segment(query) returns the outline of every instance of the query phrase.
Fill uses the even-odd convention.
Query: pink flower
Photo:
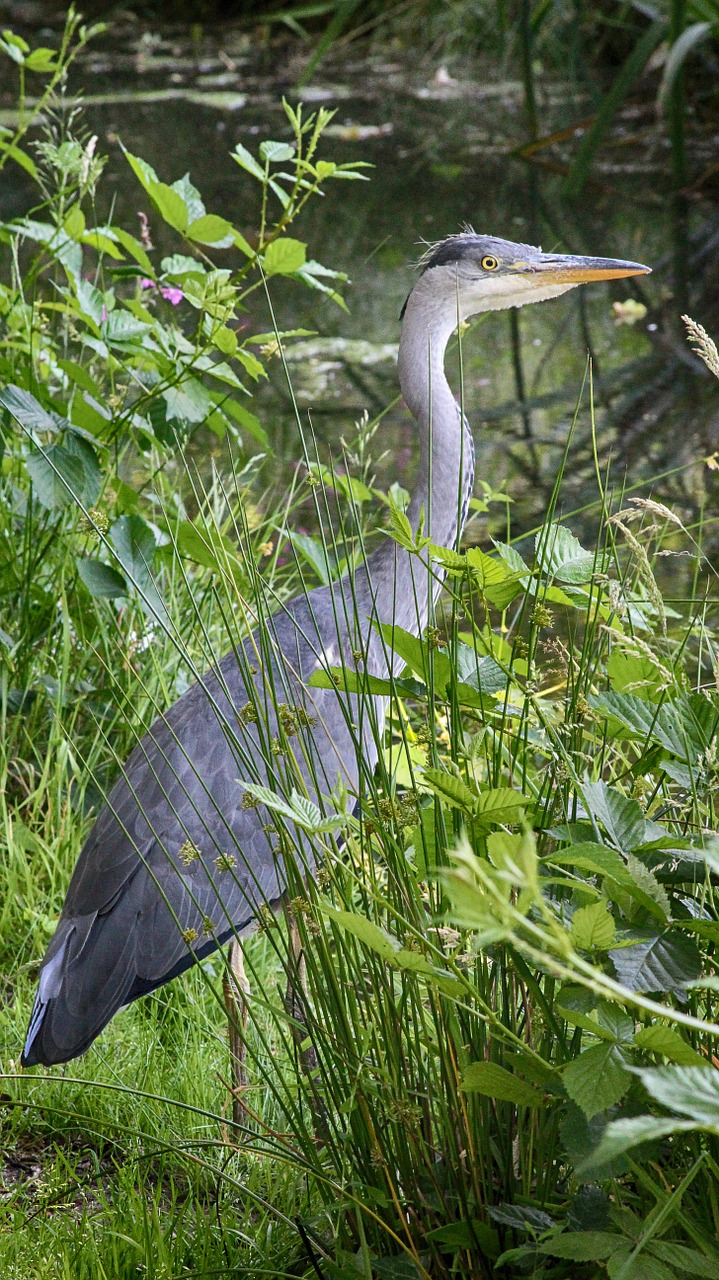
[[[152,279],[146,278],[140,278],[140,287],[143,289],[149,289],[155,287],[155,283]]]
[[[169,286],[167,287],[161,287],[160,291],[163,297],[171,303],[171,305],[176,306],[183,300],[183,291],[176,287]]]
[[[108,313],[107,308],[103,306],[101,317],[101,323],[105,322],[108,317]]]

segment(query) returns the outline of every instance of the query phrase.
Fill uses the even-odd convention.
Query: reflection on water
[[[644,111],[628,107],[580,200],[564,196],[562,167],[576,140],[570,134],[533,164],[512,154],[525,140],[521,85],[498,79],[496,67],[473,64],[458,80],[437,68],[420,72],[377,58],[322,68],[327,81],[304,88],[303,100],[337,108],[336,124],[324,150],[335,160],[367,159],[376,166],[369,183],[338,183],[310,207],[298,232],[323,263],[350,273],[349,316],[323,297],[288,281],[272,285],[279,327],[315,330],[321,338],[349,340],[308,345],[289,362],[298,400],[322,448],[352,435],[355,419],[380,412],[398,394],[390,344],[398,342],[399,317],[421,241],[445,236],[467,221],[481,231],[555,248],[644,261],[656,268],[652,277],[593,286],[543,306],[483,317],[463,339],[464,403],[477,440],[477,477],[511,492],[513,531],[531,528],[546,507],[591,352],[601,468],[612,458],[614,484],[651,482],[654,496],[676,507],[687,525],[715,497],[716,475],[702,460],[719,447],[718,389],[685,346],[669,288],[673,250],[667,157]],[[210,211],[230,217],[251,237],[257,214],[254,188],[227,156],[238,140],[253,147],[264,137],[286,135],[281,96],[291,91],[298,70],[287,53],[173,40],[109,46],[87,58],[79,74],[88,99],[86,119],[110,152],[106,189],[115,192],[114,218],[132,228],[142,199],[116,144],[118,137],[170,181],[189,170]],[[708,199],[694,205],[695,240],[689,244],[688,308],[709,330],[717,318],[714,262],[719,219]],[[297,424],[281,366],[277,361],[257,395],[256,410],[286,471],[300,454]],[[577,420],[562,504],[565,512],[597,498],[586,386]],[[413,455],[413,427],[399,402],[384,418],[375,443],[389,453],[378,478],[388,485]],[[561,83],[539,83],[546,131],[586,115],[586,104],[571,100]],[[257,332],[272,327],[260,294],[246,323]],[[210,436],[195,436],[194,452],[222,454],[222,446]],[[166,227],[152,225],[158,248],[176,248]],[[5,216],[22,196],[20,188],[1,197]],[[578,532],[594,523],[591,511],[572,518]],[[612,308],[631,299],[643,307]]]

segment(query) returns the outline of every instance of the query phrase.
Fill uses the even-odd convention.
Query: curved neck
[[[403,396],[419,427],[420,456],[417,484],[408,509],[408,517],[414,530],[418,528],[420,517],[424,511],[424,534],[440,545],[452,546],[463,527],[474,476],[474,457],[472,437],[445,375],[444,362],[447,343],[457,324],[457,311],[452,299],[427,297],[420,281],[411,294],[406,307],[399,350],[398,371]]]
[[[474,454],[472,437],[444,374],[444,357],[447,343],[457,324],[456,300],[433,298],[420,279],[408,301],[403,322],[398,363],[400,383],[404,398],[418,425],[420,449],[419,475],[407,514],[415,533],[423,516],[423,533],[436,544],[452,547],[464,524],[474,477]],[[443,574],[425,555],[408,552],[390,539],[369,557],[365,566],[355,577],[356,599],[369,589],[366,614],[383,623],[393,623],[417,636],[429,621],[431,606],[440,592]],[[368,669],[377,674],[387,673],[384,645],[375,643],[376,636],[370,639]],[[391,666],[402,668],[402,660],[392,659]]]

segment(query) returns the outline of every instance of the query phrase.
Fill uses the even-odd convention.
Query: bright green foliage
[[[653,524],[626,529],[601,491],[591,547],[557,516],[561,474],[541,531],[521,541],[442,549],[411,528],[399,500],[374,492],[361,426],[358,474],[339,478],[323,459],[297,493],[315,500],[315,529],[291,538],[307,577],[276,567],[275,539],[292,524],[295,491],[283,502],[261,490],[251,449],[265,438],[251,396],[264,371],[262,345],[246,343],[238,319],[279,275],[338,300],[343,277],[311,259],[294,221],[323,183],[362,175],[317,156],[327,115],[286,107],[287,138],[234,149],[233,160],[258,183],[253,244],[207,207],[187,175],[166,183],[140,157],[126,156],[151,224],[95,226],[93,194],[103,169],[88,141],[53,125],[35,159],[16,137],[2,159],[35,167],[48,197],[42,212],[1,228],[0,424],[2,428],[0,703],[3,730],[0,799],[6,881],[0,903],[0,943],[8,990],[1,1009],[7,1149],[36,1152],[42,1176],[12,1185],[4,1204],[12,1230],[0,1235],[0,1271],[25,1277],[243,1274],[445,1278],[525,1274],[555,1280],[718,1275],[716,1000],[717,755],[716,608],[713,571],[686,530],[695,595],[680,614],[665,607],[653,572],[663,545]],[[199,674],[247,635],[279,601],[350,570],[379,511],[390,537],[446,578],[447,594],[423,637],[384,627],[382,636],[406,667],[395,680],[371,680],[350,661],[312,677],[315,685],[390,697],[376,775],[357,798],[340,785],[316,804],[293,771],[290,744],[312,729],[293,706],[277,704],[281,733],[266,749],[282,762],[284,785],[273,790],[238,780],[243,805],[266,805],[290,881],[287,912],[302,944],[308,992],[303,1023],[280,991],[295,966],[285,922],[267,911],[244,951],[252,990],[247,1024],[248,1078],[239,1124],[229,1120],[221,955],[120,1014],[88,1055],[65,1071],[18,1074],[15,1067],[37,967],[93,811],[140,733]],[[229,442],[227,471],[204,482],[181,459],[192,433],[206,429]],[[159,259],[150,233],[159,218],[173,236],[173,253]],[[332,527],[322,525],[328,486],[336,492]],[[2,36],[13,64],[33,53]],[[508,503],[485,487],[481,510]],[[309,844],[318,874],[303,876]]]

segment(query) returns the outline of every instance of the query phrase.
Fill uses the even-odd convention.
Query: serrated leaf
[[[694,942],[681,933],[667,931],[661,934],[650,934],[633,945],[610,951],[610,956],[620,983],[632,991],[646,993],[675,991],[680,997],[687,986],[698,977],[701,970],[701,957]]]
[[[606,1128],[598,1144],[575,1166],[578,1176],[583,1177],[595,1175],[635,1147],[647,1142],[657,1141],[675,1132],[689,1132],[697,1127],[693,1122],[649,1115],[625,1118],[610,1123]]]
[[[716,1280],[719,1275],[719,1254],[715,1253],[712,1257],[689,1247],[664,1240],[653,1239],[647,1243],[647,1251],[683,1274],[705,1278],[705,1280]]]
[[[31,393],[11,383],[0,391],[0,402],[16,420],[20,422],[28,431],[51,432],[55,433],[59,430],[61,423],[57,416],[46,410]]]
[[[264,805],[272,811],[293,822],[296,822],[296,814],[290,804],[265,786],[240,780],[240,785],[260,803]]]
[[[661,923],[666,922],[671,914],[671,906],[666,891],[657,879],[653,872],[633,854],[629,853],[627,857],[627,870],[631,877],[635,888],[641,891],[645,904],[652,909],[652,913],[659,916]]]
[[[623,885],[631,885],[631,877],[620,854],[611,847],[587,841],[572,845],[545,856],[542,860],[545,863],[566,866],[608,877]]]
[[[323,816],[318,806],[310,799],[302,795],[293,788],[290,803],[296,824],[309,832],[317,832],[336,830],[344,825],[344,819],[338,814]]]
[[[571,930],[571,938],[575,946],[582,950],[608,950],[614,941],[616,933],[616,924],[604,901],[599,901],[587,906],[579,908],[572,917]]]
[[[220,248],[227,247],[234,242],[234,229],[229,221],[216,215],[205,214],[193,220],[188,226],[186,234],[188,238],[202,244],[213,245]]]
[[[607,1261],[607,1274],[610,1280],[676,1280],[674,1273],[645,1252],[637,1254],[632,1245],[625,1242],[624,1248],[616,1251]]]
[[[525,806],[529,803],[527,798],[512,788],[489,788],[480,792],[477,796],[475,802],[475,818],[502,824],[516,822],[520,820]]]
[[[266,140],[261,143],[259,149],[262,159],[269,163],[286,162],[292,159],[295,153],[295,146],[289,143]]]
[[[241,144],[237,143],[232,154],[232,158],[246,171],[261,182],[264,182],[265,177],[263,169],[252,154]]]
[[[675,1066],[643,1069],[638,1072],[644,1086],[655,1101],[674,1113],[678,1113],[703,1128],[719,1134],[719,1073],[707,1062],[706,1066]]]
[[[523,588],[522,575],[503,559],[498,559],[487,554],[478,547],[467,549],[466,562],[477,584],[479,591],[495,608],[503,610],[513,601]],[[522,570],[527,571],[519,559]]]
[[[128,310],[118,309],[109,313],[103,322],[103,335],[110,344],[133,342],[138,339],[144,339],[150,330],[150,325],[132,315]]]
[[[613,692],[624,692],[635,693],[640,689],[645,690],[645,697],[654,696],[663,685],[664,679],[657,661],[645,654],[625,653],[615,647],[607,659],[606,670]]]
[[[265,272],[268,277],[278,274],[283,275],[289,275],[299,270],[306,263],[306,248],[305,244],[289,237],[280,237],[269,244],[264,251],[263,264]]]
[[[583,782],[582,793],[588,808],[595,820],[601,824],[614,844],[621,850],[628,851],[638,847],[644,842],[646,827],[645,820],[638,802],[609,787],[602,779],[594,783]]]
[[[29,452],[26,458],[26,465],[36,495],[41,504],[48,510],[59,509],[80,497],[84,480],[84,471],[81,459],[71,452],[63,445],[53,445],[42,451],[36,449]]]
[[[579,1056],[564,1067],[562,1074],[564,1085],[569,1096],[589,1118],[613,1105],[623,1097],[631,1083],[631,1077],[626,1069],[625,1057],[616,1044],[603,1043],[584,1050]]]
[[[598,1231],[566,1233],[537,1245],[538,1252],[553,1257],[579,1262],[603,1261],[609,1258],[618,1248],[626,1247],[626,1238],[618,1234]]]
[[[209,392],[202,383],[192,376],[188,376],[162,392],[166,407],[167,418],[188,422],[193,424],[203,422],[210,414],[214,403]]]
[[[713,700],[697,694],[683,694],[671,700],[666,700],[660,707],[633,694],[608,691],[591,696],[588,700],[593,709],[612,716],[625,726],[630,734],[648,743],[657,742],[671,754],[696,766],[699,756],[707,751],[716,732],[719,710]]]
[[[519,1106],[534,1107],[543,1105],[543,1095],[523,1080],[498,1064],[491,1062],[475,1062],[468,1065],[462,1074],[461,1087],[464,1092],[474,1092],[502,1101],[507,1101]]]
[[[660,1054],[676,1064],[683,1066],[706,1066],[706,1061],[684,1039],[676,1030],[662,1023],[655,1023],[643,1028],[635,1034],[633,1042],[636,1047],[643,1050]]]
[[[397,693],[411,693],[415,691],[405,682],[400,680],[386,680],[372,676],[364,672],[358,672],[350,668],[331,667],[326,670],[319,668],[312,673],[307,683],[310,687],[325,689],[337,689],[343,692],[369,694],[384,697],[389,697]]]
[[[93,597],[113,599],[128,595],[128,588],[124,578],[117,570],[101,561],[90,558],[78,558],[76,562],[80,579]]]
[[[139,593],[141,606],[148,615],[166,620],[167,614],[151,573],[151,568],[156,549],[155,535],[147,523],[137,514],[119,516],[109,530],[109,539],[131,584]]]
[[[426,769],[422,776],[423,780],[434,793],[451,805],[471,814],[474,810],[477,802],[477,794],[470,789],[464,781],[455,775],[439,769]]]
[[[582,547],[575,535],[563,525],[551,524],[548,529],[544,528],[536,535],[535,546],[539,566],[544,573],[554,577],[560,581],[575,585],[587,584],[591,581],[594,570],[594,557]]]

